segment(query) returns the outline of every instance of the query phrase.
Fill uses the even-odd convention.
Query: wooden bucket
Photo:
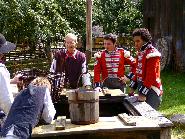
[[[74,90],[67,92],[69,105],[69,109],[71,122],[73,124],[78,124],[82,125],[95,123],[98,122],[99,116],[99,93],[93,90],[89,89],[90,90],[77,89],[75,90]]]

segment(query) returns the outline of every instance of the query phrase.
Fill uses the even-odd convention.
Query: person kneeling
[[[55,115],[56,111],[53,104],[51,99],[50,92],[51,86],[47,78],[43,77],[38,77],[32,81],[27,88],[21,91],[19,95],[17,95],[11,107],[2,129],[1,136],[5,138],[5,139],[10,138],[18,138],[25,139],[30,138],[32,133],[32,129],[42,120],[43,121],[47,124],[51,123]]]

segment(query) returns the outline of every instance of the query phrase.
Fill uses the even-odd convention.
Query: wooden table
[[[67,119],[66,125],[66,129],[64,130],[60,130],[56,131],[54,127],[54,123],[53,125],[46,125],[37,127],[33,129],[32,138],[39,138],[43,137],[48,138],[56,138],[58,137],[71,139],[70,138],[76,139],[83,138],[89,139],[90,138],[117,139],[150,139],[151,136],[155,138],[156,139],[160,139],[160,132],[161,128],[159,126],[156,122],[141,116],[134,117],[135,121],[137,121],[135,126],[127,126],[116,116],[112,117],[100,117],[98,122],[94,124],[86,125],[75,125],[70,123],[70,119]]]

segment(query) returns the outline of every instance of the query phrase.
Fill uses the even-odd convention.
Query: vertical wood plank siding
[[[167,42],[167,46],[170,50],[171,52],[168,59],[170,59],[170,63],[166,63],[170,65],[171,65],[172,69],[177,71],[181,71],[184,72],[185,70],[185,0],[176,0],[178,1],[172,0],[151,0],[153,1],[144,0],[144,27],[147,27],[150,31],[152,35],[154,42],[157,42],[158,39],[164,38]]]

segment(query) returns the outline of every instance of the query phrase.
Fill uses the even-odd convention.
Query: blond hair
[[[41,86],[46,87],[50,90],[48,91],[51,91],[51,85],[49,81],[46,77],[39,77],[35,78],[32,82],[31,80],[31,84],[35,85],[36,86]]]
[[[65,37],[64,40],[67,38],[71,38],[72,39],[77,43],[77,36],[76,35],[72,33],[68,33]]]

